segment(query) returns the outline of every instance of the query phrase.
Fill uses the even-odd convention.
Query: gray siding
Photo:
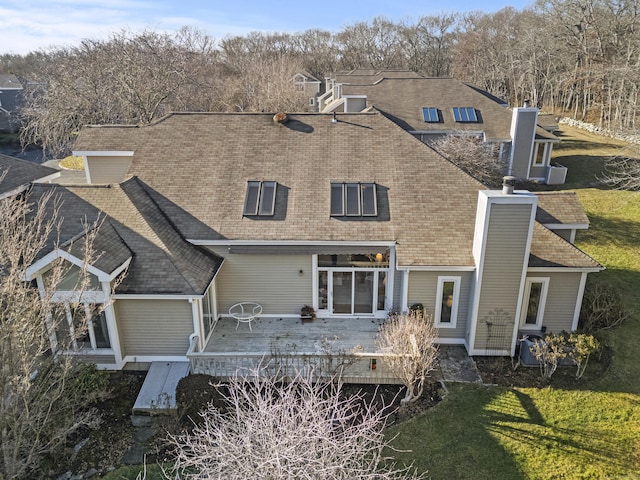
[[[569,242],[571,241],[571,237],[572,231],[571,229],[552,229],[553,232]]]
[[[192,308],[190,303],[186,300],[124,300],[120,299],[115,301],[114,305],[120,337],[123,356],[160,355],[174,356],[179,355],[185,355],[189,347],[189,337],[193,332]]]
[[[484,267],[482,272],[480,297],[474,345],[474,349],[507,350],[511,349],[511,344],[521,282],[522,271],[532,211],[532,206],[524,204],[517,205],[493,204],[491,206],[484,259]]]
[[[345,98],[347,110],[349,112],[356,112],[354,113],[360,112],[366,108],[366,98]]]
[[[572,323],[577,300],[581,277],[581,272],[555,273],[543,273],[538,272],[528,274],[526,277],[549,278],[549,283],[542,325],[546,327],[546,333],[559,333],[562,331],[570,331]]]
[[[226,248],[211,248],[211,250],[226,258],[216,280],[217,298],[220,313],[225,314],[233,304],[244,301],[256,302],[263,306],[263,314],[271,314],[284,315],[299,314],[300,309],[303,305],[312,303],[312,279],[313,275],[311,255],[291,255],[231,254],[227,252]]]
[[[546,179],[547,171],[548,167],[546,166],[532,166],[530,170],[529,177],[530,178],[541,178]]]
[[[469,307],[472,289],[473,279],[473,272],[449,272],[445,271],[437,272],[412,271],[409,275],[408,296],[408,306],[417,303],[422,303],[429,314],[433,315],[435,312],[437,292],[438,277],[442,276],[461,277],[460,290],[460,297],[458,301],[458,311],[457,315],[456,328],[443,328],[439,329],[439,338],[464,339],[467,326],[467,321],[469,314]]]
[[[132,157],[124,156],[113,157],[105,156],[93,156],[86,159],[87,165],[84,167],[89,169],[91,182],[93,184],[105,184],[118,183],[124,180],[132,161]]]
[[[517,117],[516,127],[512,134],[512,138],[513,142],[512,147],[512,175],[518,178],[526,178],[530,164],[537,119],[537,110],[514,109],[513,115]]]

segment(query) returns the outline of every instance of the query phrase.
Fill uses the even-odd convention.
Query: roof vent
[[[510,195],[514,193],[514,189],[516,181],[516,178],[512,176],[504,176],[503,179],[503,184],[502,193],[506,195]]]
[[[279,112],[274,115],[273,120],[274,122],[278,123],[283,124],[288,122],[289,118],[287,114],[283,112]]]
[[[524,108],[529,108],[530,104],[530,100],[529,99],[525,99],[524,102]]]

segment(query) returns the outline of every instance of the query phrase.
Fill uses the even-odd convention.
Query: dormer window
[[[376,183],[337,183],[331,183],[331,208],[330,212],[331,216],[377,216]]]
[[[274,181],[248,181],[243,216],[271,216],[274,214],[276,189],[277,183]]]
[[[423,118],[426,123],[436,123],[440,122],[440,118],[438,109],[433,107],[424,107],[422,108]]]
[[[453,113],[455,121],[460,123],[469,122],[478,122],[478,118],[475,109],[472,107],[453,107]]]

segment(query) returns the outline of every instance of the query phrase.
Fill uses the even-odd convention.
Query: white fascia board
[[[189,361],[185,354],[184,356],[175,356],[143,355],[137,356],[129,355],[124,357],[123,361],[123,365],[127,363],[141,363],[164,362],[187,362]]]
[[[579,273],[577,272],[594,273],[599,272],[604,270],[607,268],[603,267],[583,267],[585,268],[577,267],[527,267],[527,273],[546,273],[544,272],[553,273]]]
[[[110,281],[114,280],[118,275],[128,268],[129,265],[132,259],[131,255],[125,262],[114,270],[110,275]]]
[[[192,301],[192,299],[199,299],[203,297],[203,295],[179,295],[157,294],[114,294],[110,297],[115,300],[171,300],[185,300]]]
[[[584,229],[588,229],[590,224],[574,224],[552,223],[543,223],[541,224],[550,230],[561,230]]]
[[[29,184],[25,184],[14,189],[1,194],[0,195],[0,200],[16,196],[29,188]]]
[[[61,171],[60,173],[59,171],[54,173],[38,179],[33,182],[34,183],[48,183],[52,180],[60,177],[61,175]]]
[[[474,266],[397,266],[397,270],[408,271],[438,271],[442,272],[463,271],[475,271],[476,267]]]
[[[90,156],[105,156],[126,157],[133,156],[135,151],[72,151],[73,156],[81,156],[85,157]]]
[[[436,345],[437,344],[448,345],[459,345],[466,346],[466,342],[464,338],[440,338],[440,337],[435,340]]]
[[[537,195],[527,190],[515,190],[513,194],[505,194],[500,190],[480,190],[479,193],[485,195],[489,201],[489,202],[497,204],[503,203],[514,204],[533,204],[537,206]]]
[[[199,246],[289,246],[354,246],[358,247],[362,246],[381,247],[383,246],[392,247],[396,245],[396,241],[315,241],[293,240],[205,240],[187,239],[191,244]]]
[[[107,273],[90,265],[86,265],[84,261],[65,251],[60,249],[55,249],[30,266],[25,271],[25,276],[28,281],[32,280],[53,261],[58,258],[62,258],[81,268],[86,268],[88,272],[98,277],[99,281],[111,281],[111,276]]]
[[[345,99],[352,98],[362,98],[366,99],[368,97],[365,95],[345,95],[343,94],[341,98],[347,98]]]

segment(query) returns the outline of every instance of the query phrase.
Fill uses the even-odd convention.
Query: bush
[[[221,411],[225,411],[226,405],[223,399],[224,389],[218,383],[215,377],[203,374],[193,374],[181,379],[176,388],[176,405],[178,414],[181,420],[188,423],[201,423],[201,417],[200,413],[206,410],[211,403]]]
[[[592,334],[598,331],[613,328],[621,324],[624,320],[631,315],[624,303],[618,289],[612,285],[599,280],[590,280],[586,285],[580,317],[579,326],[582,331],[587,334]]]

